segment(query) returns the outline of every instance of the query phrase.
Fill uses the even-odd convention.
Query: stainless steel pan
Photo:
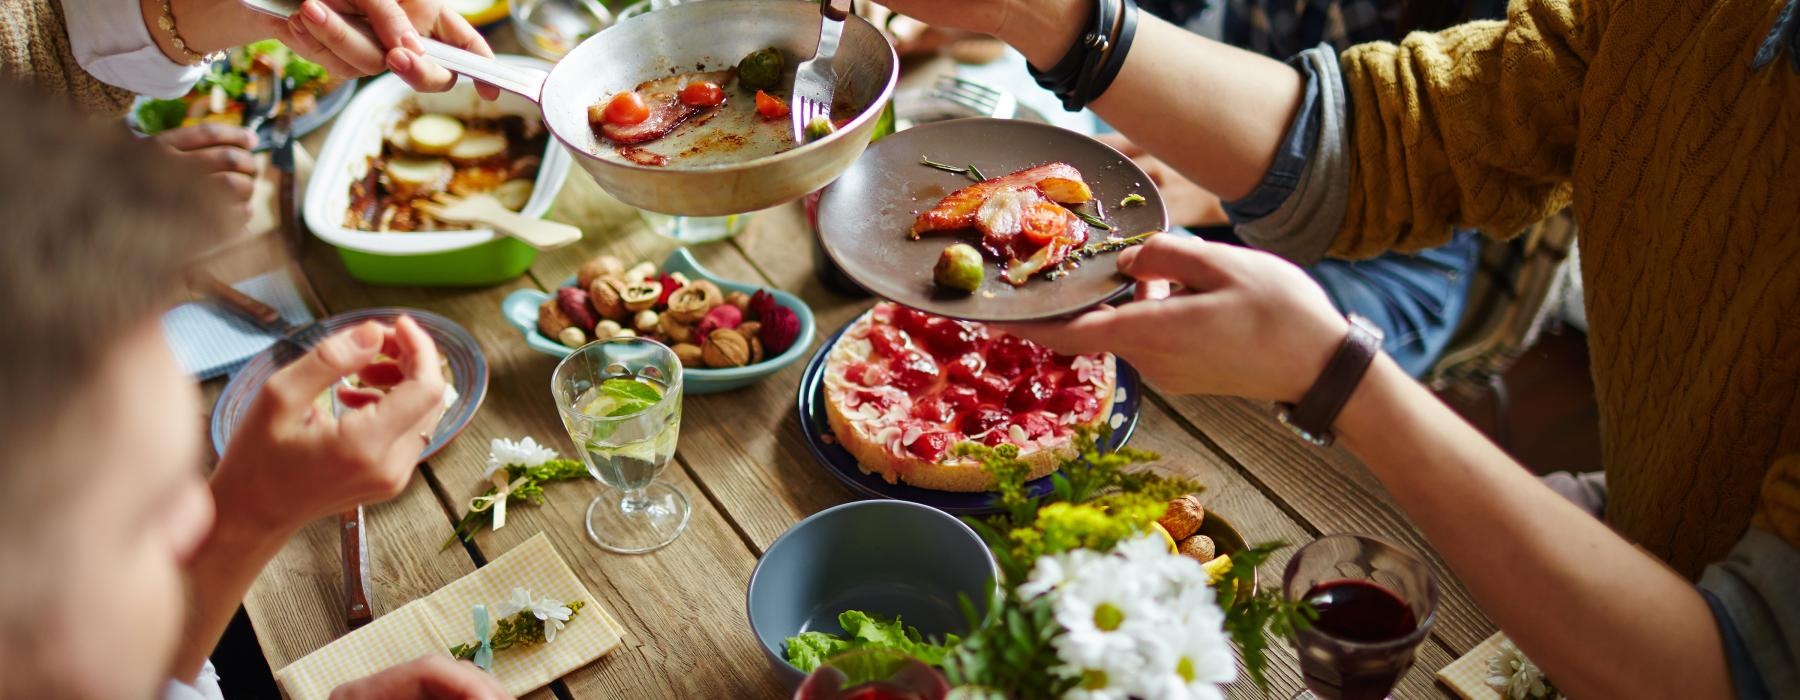
[[[862,108],[862,113],[831,136],[776,153],[740,159],[722,158],[678,159],[665,166],[643,166],[621,159],[594,135],[585,116],[588,106],[649,79],[682,72],[728,68],[753,50],[774,45],[791,58],[811,56],[817,48],[820,12],[816,3],[793,0],[711,0],[681,4],[628,19],[583,41],[548,72],[504,64],[427,38],[425,53],[450,70],[537,101],[549,130],[578,158],[574,159],[611,195],[636,208],[680,216],[716,216],[748,212],[790,201],[823,187],[844,172],[867,147],[881,110],[868,107],[886,104],[895,86],[898,62],[892,46],[874,26],[853,14],[846,23],[834,66],[847,99],[839,101]],[[298,9],[298,0],[241,0],[248,8],[285,18]],[[732,95],[737,102],[749,102],[747,95]]]

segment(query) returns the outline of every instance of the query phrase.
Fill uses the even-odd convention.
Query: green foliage
[[[961,697],[994,698],[1020,697],[1024,698],[1059,697],[1073,685],[1073,681],[1047,672],[1049,668],[1060,664],[1052,643],[1059,630],[1048,599],[1019,600],[1010,587],[996,594],[989,607],[991,614],[984,620],[966,598],[959,601],[972,629],[978,630],[957,646],[944,668],[947,680],[954,686],[976,688]],[[1006,689],[1005,694],[994,689]]]
[[[227,96],[233,99],[239,99],[243,94],[247,84],[247,79],[245,75],[239,72],[221,70],[216,66],[198,81],[196,89],[204,92],[209,90],[214,86],[221,88]]]
[[[528,647],[545,642],[543,623],[529,610],[522,610],[510,617],[497,621],[495,629],[490,636],[490,643],[495,652],[515,647]],[[452,646],[449,650],[453,657],[460,659],[472,659],[479,648],[479,641]],[[580,611],[585,605],[583,601],[572,601],[565,604],[571,611],[571,620],[578,616]]]
[[[1226,614],[1225,631],[1237,645],[1252,679],[1258,687],[1267,690],[1267,650],[1271,636],[1278,638],[1291,636],[1295,631],[1307,629],[1317,617],[1316,609],[1304,601],[1290,601],[1276,586],[1264,589],[1252,596],[1241,595],[1254,589],[1255,570],[1276,551],[1285,546],[1286,542],[1274,541],[1253,546],[1231,555],[1231,567],[1214,585],[1221,606]]]
[[[152,99],[142,103],[135,114],[140,130],[149,135],[153,135],[179,127],[186,117],[189,107],[185,101],[177,99]]]
[[[541,504],[546,483],[586,478],[588,474],[584,465],[579,460],[561,459],[551,459],[538,466],[529,468],[518,465],[508,465],[504,467],[508,483],[519,480],[523,476],[527,478],[512,490],[507,500],[508,506],[525,503]],[[491,524],[493,508],[475,509],[475,504],[496,495],[498,488],[489,488],[471,505],[470,509],[459,522],[452,537],[443,543],[442,548],[447,548],[454,544],[458,538],[468,542],[484,527]]]
[[[954,635],[948,635],[941,644],[926,640],[917,629],[906,625],[898,617],[891,620],[876,617],[862,611],[850,610],[841,613],[837,620],[846,633],[842,637],[814,630],[786,639],[786,659],[801,671],[810,673],[833,657],[846,652],[868,649],[883,649],[897,651],[932,666],[941,666],[961,640]]]
[[[293,89],[301,89],[316,82],[322,83],[330,77],[327,70],[321,65],[295,55],[288,60],[283,69],[283,75],[292,81]]]

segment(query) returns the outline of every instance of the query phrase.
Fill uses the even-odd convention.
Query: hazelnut
[[[622,300],[627,311],[636,312],[648,309],[654,306],[661,297],[663,285],[655,280],[626,285],[621,291]]]
[[[655,331],[658,327],[658,314],[654,311],[649,309],[645,309],[637,312],[633,319],[633,328],[640,333],[649,333]]]
[[[704,368],[704,352],[700,346],[684,342],[675,344],[672,348],[683,366],[687,368]]]
[[[653,280],[657,279],[657,266],[653,263],[645,261],[629,268],[624,274],[624,278],[627,282],[634,283],[649,280]]]
[[[621,324],[612,320],[603,320],[598,323],[594,330],[594,336],[596,340],[603,340],[618,336],[622,332],[623,328]]]
[[[623,300],[623,291],[627,286],[616,277],[603,277],[593,281],[587,286],[590,303],[602,318],[618,320],[626,317],[628,313]]]
[[[723,303],[724,296],[719,288],[708,280],[699,280],[685,284],[671,294],[668,300],[668,313],[684,323],[695,323],[705,316],[711,309]]]
[[[1193,495],[1187,495],[1170,502],[1164,515],[1157,522],[1175,539],[1179,541],[1189,537],[1199,530],[1204,518],[1204,511],[1198,498]]]
[[[712,331],[703,347],[703,359],[706,366],[714,368],[740,367],[748,363],[750,356],[750,348],[749,341],[737,331],[728,328]]]
[[[747,321],[737,325],[736,330],[747,337],[755,338],[760,336],[761,322]]]
[[[1210,537],[1202,535],[1195,535],[1179,541],[1178,550],[1180,554],[1191,557],[1203,563],[1208,562],[1216,557],[1216,545]]]
[[[741,311],[748,311],[751,296],[741,291],[733,291],[726,295],[724,302],[736,307]]]
[[[571,348],[577,348],[587,343],[587,336],[580,328],[573,326],[569,326],[561,331],[556,337],[562,344]]]
[[[694,340],[694,328],[692,324],[684,323],[676,319],[675,315],[671,313],[664,313],[659,316],[658,331],[670,341],[674,343],[689,343]]]
[[[557,299],[551,298],[543,302],[539,307],[538,311],[537,328],[547,338],[558,338],[564,329],[573,327],[573,323],[567,314],[563,312]]]
[[[577,273],[578,285],[583,288],[589,288],[594,280],[622,275],[626,270],[624,263],[619,258],[608,255],[601,255],[582,264]]]

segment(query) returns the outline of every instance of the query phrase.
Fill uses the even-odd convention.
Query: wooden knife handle
[[[370,567],[364,532],[363,507],[359,505],[353,510],[341,513],[339,519],[340,539],[344,577],[344,597],[347,627],[355,629],[372,621],[373,613],[369,598],[369,586]]]
[[[196,271],[191,274],[190,283],[200,293],[225,305],[233,311],[238,313],[267,329],[277,330],[281,328],[282,318],[276,309],[240,291],[206,271]]]

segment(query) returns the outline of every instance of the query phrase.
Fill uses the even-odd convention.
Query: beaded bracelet
[[[185,57],[190,65],[198,65],[216,60],[219,53],[209,54],[201,54],[190,49],[180,34],[177,29],[172,7],[172,0],[161,0],[161,12],[156,24],[169,38],[171,43],[179,53]]]

